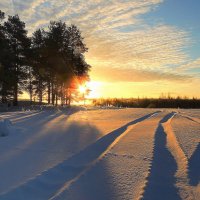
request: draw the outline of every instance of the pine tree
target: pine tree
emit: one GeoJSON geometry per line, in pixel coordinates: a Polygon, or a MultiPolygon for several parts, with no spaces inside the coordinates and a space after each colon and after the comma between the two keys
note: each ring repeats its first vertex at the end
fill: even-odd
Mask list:
{"type": "Polygon", "coordinates": [[[0,12],[0,50],[1,48],[0,55],[0,90],[1,102],[4,103],[8,103],[8,101],[12,100],[13,92],[13,86],[14,76],[12,72],[12,66],[10,63],[13,59],[13,54],[10,48],[8,38],[7,40],[6,31],[4,25],[1,23],[3,22],[5,18],[5,14],[1,11],[0,12]]]}
{"type": "Polygon", "coordinates": [[[13,85],[13,99],[14,97],[13,103],[14,105],[18,105],[18,97],[19,93],[21,93],[24,88],[24,81],[26,80],[27,76],[27,71],[26,64],[27,66],[26,53],[30,45],[30,41],[27,35],[27,31],[25,28],[25,23],[21,21],[18,15],[14,15],[16,16],[8,16],[8,19],[4,24],[6,34],[6,38],[8,39],[10,50],[12,52],[13,58],[9,65],[12,66],[12,72],[14,76],[13,85]]]}
{"type": "Polygon", "coordinates": [[[60,21],[56,22],[50,22],[49,29],[47,32],[47,40],[46,47],[48,50],[49,64],[53,77],[51,75],[52,97],[52,104],[54,104],[55,98],[61,98],[61,102],[67,94],[68,104],[71,100],[71,93],[74,88],[75,90],[77,86],[74,86],[74,80],[76,80],[76,85],[80,83],[80,80],[88,80],[88,72],[90,67],[85,61],[83,54],[88,50],[86,46],[83,42],[83,39],[79,30],[74,24],[67,28],[66,24],[60,21]]]}
{"type": "Polygon", "coordinates": [[[37,95],[40,103],[42,103],[44,94],[45,93],[47,76],[47,72],[45,68],[45,63],[46,61],[44,53],[45,44],[43,43],[45,42],[44,37],[44,31],[40,29],[38,29],[33,33],[32,40],[31,50],[32,54],[31,53],[32,67],[32,72],[34,76],[34,79],[32,83],[33,83],[35,95],[37,95]]]}

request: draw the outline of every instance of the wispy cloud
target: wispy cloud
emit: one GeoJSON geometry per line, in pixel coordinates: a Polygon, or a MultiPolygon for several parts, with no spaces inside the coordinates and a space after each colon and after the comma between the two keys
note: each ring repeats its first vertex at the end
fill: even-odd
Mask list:
{"type": "Polygon", "coordinates": [[[188,41],[187,34],[183,31],[176,29],[178,28],[161,25],[156,27],[149,27],[145,29],[126,33],[122,33],[114,30],[108,32],[108,33],[100,35],[94,35],[87,38],[87,42],[91,50],[88,55],[89,60],[95,64],[100,66],[104,64],[106,60],[110,67],[118,65],[123,65],[127,67],[136,68],[149,69],[155,69],[167,67],[167,65],[176,65],[180,64],[185,60],[187,60],[187,56],[182,50],[188,41]]]}
{"type": "Polygon", "coordinates": [[[182,65],[177,68],[178,71],[187,71],[195,69],[200,69],[200,58],[198,58],[189,62],[187,62],[187,63],[182,65]]]}
{"type": "MultiPolygon", "coordinates": [[[[182,80],[182,75],[166,74],[161,74],[161,70],[167,71],[168,66],[175,66],[180,65],[183,69],[190,67],[182,64],[188,60],[188,57],[184,50],[190,42],[188,33],[174,26],[162,24],[151,26],[142,19],[142,15],[152,11],[158,7],[164,0],[89,0],[85,1],[79,0],[25,0],[12,0],[13,3],[8,5],[8,0],[1,0],[0,6],[10,14],[15,10],[26,23],[30,32],[41,26],[46,26],[50,20],[56,20],[61,19],[65,21],[69,24],[74,23],[78,25],[82,31],[86,41],[89,51],[86,56],[88,62],[93,66],[93,70],[97,69],[98,73],[106,68],[113,69],[126,77],[128,74],[122,73],[121,69],[126,68],[130,74],[136,74],[133,80],[137,80],[140,75],[143,79],[151,81],[157,79],[182,80]],[[150,72],[153,70],[159,72],[150,72]]],[[[193,66],[197,66],[199,61],[195,62],[193,66]]],[[[120,79],[125,81],[126,78],[120,77],[120,79]]]]}
{"type": "Polygon", "coordinates": [[[94,79],[97,81],[114,82],[143,82],[162,81],[167,81],[179,83],[184,83],[191,82],[192,80],[192,76],[186,75],[176,74],[178,73],[161,72],[149,70],[132,69],[110,68],[105,68],[99,69],[101,68],[97,68],[92,71],[94,79]]]}

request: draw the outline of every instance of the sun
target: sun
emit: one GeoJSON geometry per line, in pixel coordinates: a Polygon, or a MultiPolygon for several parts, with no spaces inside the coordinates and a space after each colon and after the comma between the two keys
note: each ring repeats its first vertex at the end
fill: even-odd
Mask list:
{"type": "Polygon", "coordinates": [[[78,90],[80,90],[78,91],[82,94],[85,94],[87,90],[87,89],[86,85],[80,85],[78,90]]]}
{"type": "Polygon", "coordinates": [[[87,98],[99,98],[101,94],[100,89],[101,91],[101,83],[96,81],[91,81],[84,83],[85,84],[79,86],[78,89],[79,93],[83,95],[87,98]]]}
{"type": "Polygon", "coordinates": [[[99,98],[101,95],[101,82],[95,81],[90,81],[86,84],[87,86],[90,91],[87,97],[90,98],[99,98]]]}

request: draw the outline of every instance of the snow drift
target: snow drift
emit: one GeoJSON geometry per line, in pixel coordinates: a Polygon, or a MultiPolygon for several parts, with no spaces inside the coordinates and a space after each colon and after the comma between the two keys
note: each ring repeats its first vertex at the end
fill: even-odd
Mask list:
{"type": "Polygon", "coordinates": [[[9,135],[11,131],[12,122],[8,119],[3,119],[5,120],[0,120],[0,135],[1,137],[9,135]]]}

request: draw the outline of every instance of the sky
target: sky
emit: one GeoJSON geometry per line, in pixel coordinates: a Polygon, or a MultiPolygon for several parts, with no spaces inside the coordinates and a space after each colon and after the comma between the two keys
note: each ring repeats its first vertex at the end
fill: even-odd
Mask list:
{"type": "Polygon", "coordinates": [[[135,97],[158,97],[162,95],[196,97],[200,98],[200,25],[199,21],[200,17],[200,0],[86,0],[88,1],[79,0],[0,0],[0,9],[10,15],[19,14],[20,18],[25,22],[30,35],[36,29],[42,27],[47,27],[50,20],[60,20],[64,21],[68,24],[76,24],[81,30],[89,50],[85,56],[87,61],[92,67],[90,74],[91,82],[88,84],[91,89],[90,97],[115,97],[122,98],[135,97]]]}

